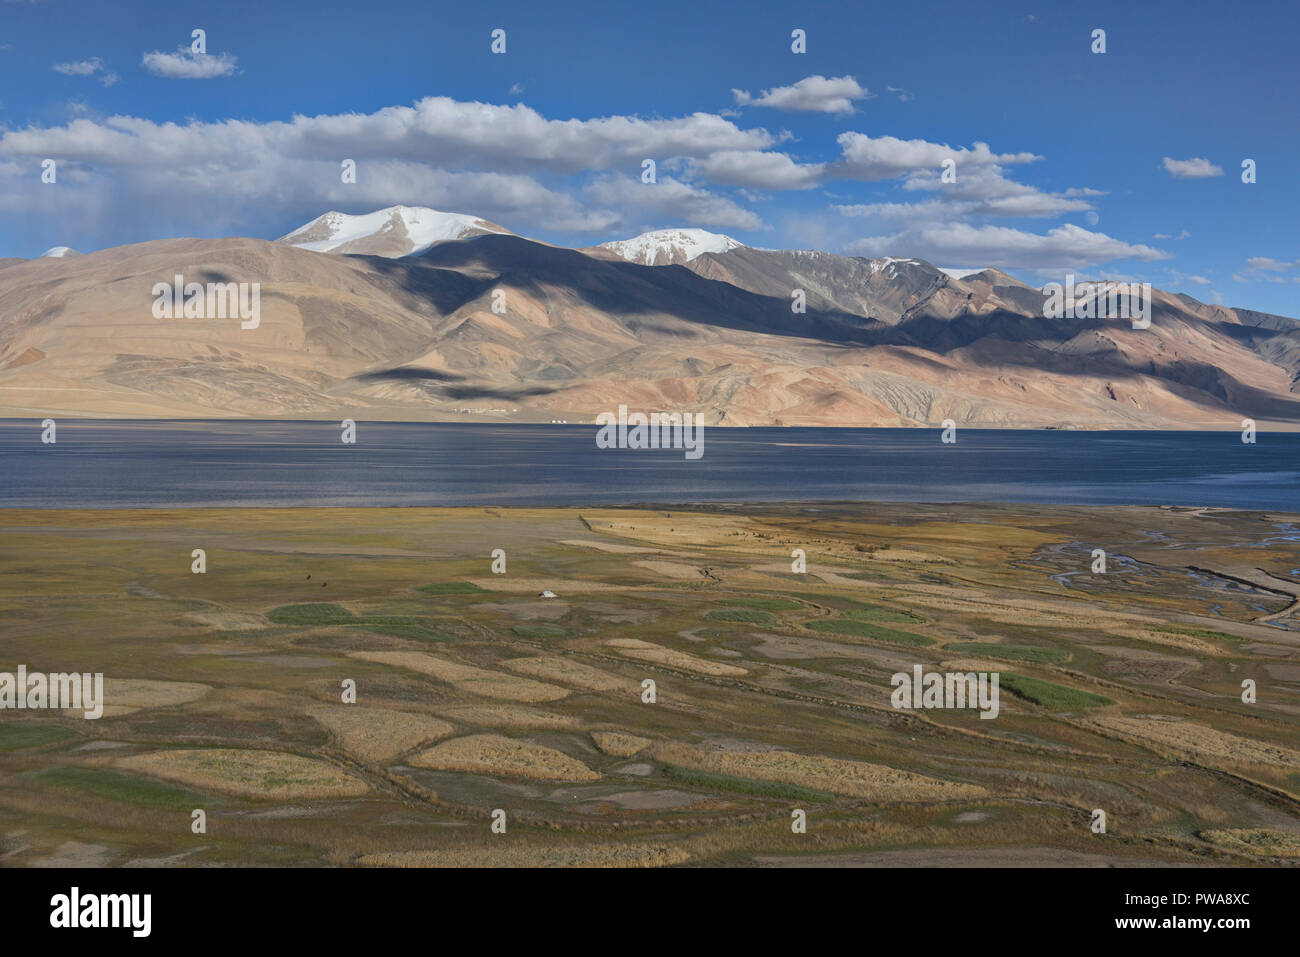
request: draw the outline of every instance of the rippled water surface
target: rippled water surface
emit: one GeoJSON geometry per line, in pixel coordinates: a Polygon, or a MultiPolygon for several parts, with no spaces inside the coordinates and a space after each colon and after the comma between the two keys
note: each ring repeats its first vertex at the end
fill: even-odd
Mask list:
{"type": "Polygon", "coordinates": [[[871,429],[704,429],[704,457],[689,461],[681,450],[597,449],[595,426],[390,423],[358,423],[357,444],[343,445],[338,423],[223,421],[195,422],[125,422],[59,421],[56,444],[42,444],[39,421],[0,422],[0,505],[8,507],[565,505],[823,500],[961,501],[1209,506],[1300,511],[1300,434],[1260,434],[1255,445],[1242,444],[1239,433],[1010,431],[960,430],[956,444],[941,444],[939,430],[871,429]]]}

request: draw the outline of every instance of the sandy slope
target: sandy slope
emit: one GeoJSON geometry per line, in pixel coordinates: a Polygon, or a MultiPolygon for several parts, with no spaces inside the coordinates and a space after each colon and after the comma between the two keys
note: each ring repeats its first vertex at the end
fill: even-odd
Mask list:
{"type": "Polygon", "coordinates": [[[686,265],[645,266],[499,234],[435,244],[425,255],[400,260],[321,253],[250,239],[156,241],[70,258],[10,263],[0,270],[0,416],[217,417],[552,421],[588,422],[614,409],[698,411],[710,425],[936,426],[948,418],[965,427],[1238,428],[1246,416],[1266,427],[1300,424],[1300,398],[1295,395],[1300,325],[1157,293],[1153,328],[1134,331],[1126,321],[1045,320],[1039,293],[992,269],[957,281],[921,261],[883,261],[746,249],[701,254],[686,265]],[[179,274],[188,282],[260,282],[260,325],[242,330],[238,319],[156,319],[151,288],[179,274]],[[808,313],[791,313],[790,288],[808,289],[808,313]]]}

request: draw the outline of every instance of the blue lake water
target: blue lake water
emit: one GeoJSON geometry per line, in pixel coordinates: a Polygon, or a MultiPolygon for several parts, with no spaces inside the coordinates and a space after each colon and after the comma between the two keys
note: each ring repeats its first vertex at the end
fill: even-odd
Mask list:
{"type": "Polygon", "coordinates": [[[1183,505],[1300,511],[1300,434],[1260,433],[1256,445],[1243,444],[1239,433],[959,430],[956,445],[943,445],[938,429],[705,428],[703,458],[690,462],[680,450],[597,449],[595,426],[390,423],[359,423],[356,445],[342,444],[339,423],[246,421],[118,422],[60,420],[55,445],[41,444],[41,427],[36,420],[0,420],[0,507],[35,507],[574,505],[715,502],[812,501],[1022,502],[1026,503],[1183,505]]]}

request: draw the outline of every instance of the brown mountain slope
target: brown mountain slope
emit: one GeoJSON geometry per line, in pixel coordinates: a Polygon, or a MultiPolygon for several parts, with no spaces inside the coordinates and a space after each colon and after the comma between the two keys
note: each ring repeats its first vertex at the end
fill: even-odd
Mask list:
{"type": "Polygon", "coordinates": [[[19,262],[0,269],[0,415],[422,419],[462,419],[471,414],[503,419],[584,421],[618,407],[702,412],[711,423],[861,426],[935,425],[949,418],[969,427],[1238,428],[1242,417],[1290,426],[1300,422],[1300,399],[1295,389],[1296,323],[1158,294],[1152,329],[1133,331],[1127,322],[1047,320],[1041,316],[1041,293],[993,270],[955,281],[922,261],[889,261],[740,249],[697,257],[687,265],[645,266],[501,235],[438,243],[422,256],[403,259],[323,254],[251,239],[169,240],[116,248],[72,259],[19,262]],[[151,287],[179,274],[188,282],[260,282],[261,325],[241,330],[238,319],[155,319],[151,287]],[[808,313],[791,313],[791,281],[808,290],[808,313]]]}

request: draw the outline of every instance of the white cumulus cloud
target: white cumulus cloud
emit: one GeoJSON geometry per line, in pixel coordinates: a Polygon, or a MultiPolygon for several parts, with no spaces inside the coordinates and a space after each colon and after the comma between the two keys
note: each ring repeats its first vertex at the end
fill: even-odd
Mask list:
{"type": "Polygon", "coordinates": [[[854,102],[871,97],[870,91],[860,86],[854,77],[847,76],[827,78],[821,75],[812,75],[800,80],[792,85],[776,87],[763,91],[759,97],[753,97],[748,91],[736,89],[732,90],[737,105],[775,108],[794,111],[820,112],[834,114],[849,114],[854,112],[854,102]]]}
{"type": "Polygon", "coordinates": [[[745,151],[725,150],[714,152],[692,162],[692,168],[712,182],[721,185],[770,190],[807,189],[819,184],[826,169],[826,163],[800,164],[784,153],[764,151],[745,151]]]}
{"type": "Polygon", "coordinates": [[[910,172],[940,168],[948,158],[955,162],[959,180],[963,170],[981,166],[1022,164],[1041,160],[1041,156],[1025,152],[1013,154],[993,154],[986,143],[977,142],[970,148],[950,146],[919,139],[905,140],[890,136],[873,137],[859,132],[844,132],[836,138],[843,154],[836,171],[841,177],[869,181],[891,179],[910,172]]]}
{"type": "Polygon", "coordinates": [[[1162,166],[1172,177],[1184,179],[1193,179],[1223,176],[1223,169],[1204,158],[1193,158],[1185,160],[1177,160],[1165,156],[1162,161],[1162,166]]]}
{"type": "Polygon", "coordinates": [[[1247,268],[1252,271],[1274,271],[1278,272],[1287,271],[1300,265],[1300,262],[1279,261],[1270,257],[1252,257],[1247,260],[1247,268]]]}
{"type": "Polygon", "coordinates": [[[999,226],[975,226],[963,223],[925,225],[891,235],[867,237],[850,242],[846,251],[851,254],[871,256],[914,256],[933,262],[981,263],[1007,269],[1043,269],[1076,268],[1125,259],[1148,261],[1169,258],[1168,253],[1143,245],[1135,245],[1071,224],[1065,224],[1040,234],[999,226]]]}
{"type": "Polygon", "coordinates": [[[91,76],[103,68],[102,60],[96,56],[85,60],[53,64],[53,70],[65,75],[76,76],[91,76]]]}
{"type": "Polygon", "coordinates": [[[599,178],[587,187],[586,194],[601,206],[621,211],[622,225],[630,226],[651,224],[647,228],[664,228],[683,225],[742,230],[762,229],[764,225],[759,216],[728,198],[690,184],[661,175],[656,183],[646,185],[637,177],[608,174],[599,178]]]}
{"type": "Polygon", "coordinates": [[[234,74],[238,65],[237,57],[230,54],[219,54],[197,53],[184,47],[173,53],[155,51],[143,54],[142,65],[156,76],[177,79],[204,79],[224,77],[234,74]]]}

